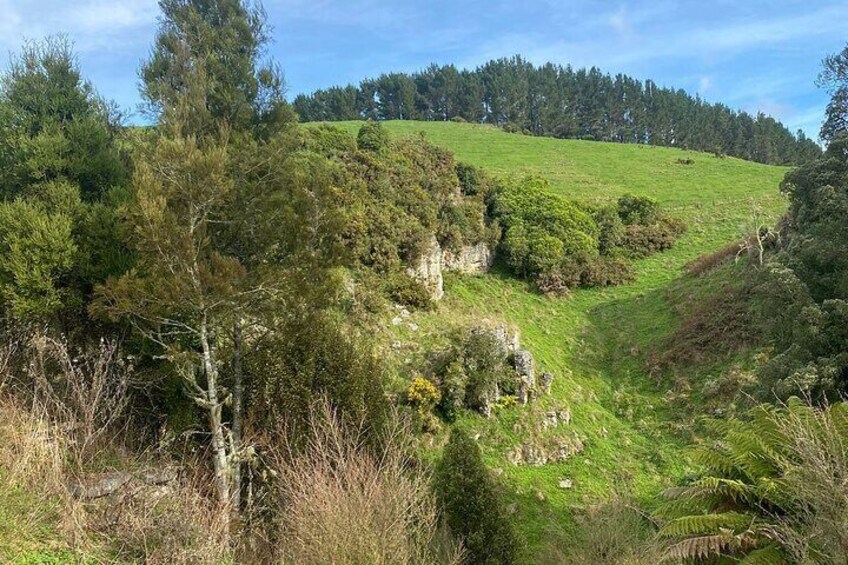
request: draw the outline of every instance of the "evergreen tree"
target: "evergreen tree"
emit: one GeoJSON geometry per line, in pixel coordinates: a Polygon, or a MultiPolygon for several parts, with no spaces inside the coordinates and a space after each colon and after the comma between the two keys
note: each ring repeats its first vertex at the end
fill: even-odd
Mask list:
{"type": "Polygon", "coordinates": [[[70,44],[62,37],[26,44],[2,78],[0,93],[0,209],[0,226],[5,242],[0,251],[0,295],[9,320],[60,323],[68,330],[78,325],[93,285],[127,268],[132,260],[122,244],[116,209],[129,172],[126,160],[119,148],[117,120],[110,108],[82,77],[70,44]]]}
{"type": "MultiPolygon", "coordinates": [[[[311,95],[299,95],[294,104],[302,121],[354,119],[409,119],[442,120],[458,118],[477,123],[489,123],[519,132],[527,131],[536,135],[670,146],[731,155],[773,164],[798,164],[820,155],[820,148],[805,137],[794,135],[772,118],[733,111],[721,104],[709,104],[680,90],[659,87],[652,81],[641,82],[625,75],[608,76],[596,68],[575,70],[550,63],[537,67],[517,57],[490,61],[474,70],[457,71],[455,67],[431,65],[422,71],[408,75],[393,73],[360,83],[354,111],[349,104],[339,104],[340,89],[319,90],[311,95]]],[[[347,101],[353,96],[345,92],[347,101]]]]}
{"type": "Polygon", "coordinates": [[[274,63],[261,60],[270,39],[267,32],[266,15],[261,5],[242,0],[159,0],[162,18],[151,57],[141,68],[142,96],[156,115],[167,113],[181,113],[180,121],[189,131],[183,133],[210,134],[224,125],[237,131],[254,131],[269,135],[290,119],[290,110],[284,100],[282,75],[274,63]]]}
{"type": "Polygon", "coordinates": [[[820,136],[824,141],[829,142],[837,133],[848,131],[848,45],[840,52],[829,56],[823,60],[823,69],[819,76],[818,83],[827,89],[831,97],[826,110],[826,119],[822,126],[820,136]]]}
{"type": "Polygon", "coordinates": [[[454,429],[436,470],[435,489],[445,520],[452,533],[460,537],[466,550],[465,562],[471,565],[505,565],[518,562],[520,554],[520,541],[510,522],[503,502],[492,477],[483,462],[479,446],[462,430],[454,429]]]}

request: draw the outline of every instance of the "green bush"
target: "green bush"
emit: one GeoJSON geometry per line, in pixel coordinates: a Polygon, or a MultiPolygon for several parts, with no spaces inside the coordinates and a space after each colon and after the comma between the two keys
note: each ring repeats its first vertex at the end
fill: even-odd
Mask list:
{"type": "Polygon", "coordinates": [[[443,417],[448,421],[454,421],[459,408],[481,409],[491,398],[492,392],[496,390],[507,392],[514,388],[515,374],[507,364],[507,353],[502,344],[492,332],[475,329],[457,338],[452,346],[437,356],[433,364],[433,372],[441,390],[442,397],[438,407],[443,417]]]}
{"type": "Polygon", "coordinates": [[[431,295],[422,283],[404,272],[398,272],[391,275],[387,283],[387,294],[396,303],[418,309],[426,309],[432,306],[431,295]]]}
{"type": "Polygon", "coordinates": [[[462,162],[458,162],[455,167],[456,175],[459,180],[459,184],[462,194],[469,196],[473,196],[482,192],[483,185],[485,182],[482,171],[471,165],[462,162]]]}
{"type": "Polygon", "coordinates": [[[521,554],[521,543],[507,514],[506,508],[494,479],[484,465],[479,447],[463,430],[455,429],[436,468],[434,483],[437,498],[445,521],[451,532],[462,540],[466,552],[464,562],[470,565],[508,565],[518,562],[521,554]]]}
{"type": "Polygon", "coordinates": [[[382,387],[385,377],[385,367],[364,340],[351,333],[350,328],[328,316],[316,311],[289,320],[272,335],[258,343],[256,348],[245,359],[246,380],[251,383],[247,405],[250,409],[249,420],[260,430],[277,430],[284,427],[292,444],[297,445],[308,435],[310,409],[316,401],[327,399],[344,421],[357,425],[361,422],[367,422],[369,439],[378,442],[385,426],[388,407],[382,387]]]}
{"type": "Polygon", "coordinates": [[[503,246],[509,264],[518,274],[534,276],[554,269],[571,257],[578,254],[597,254],[599,229],[593,218],[577,205],[551,192],[548,183],[542,179],[530,177],[521,182],[506,182],[500,188],[493,198],[493,214],[506,230],[503,246]]]}
{"type": "Polygon", "coordinates": [[[357,137],[357,145],[360,150],[378,153],[384,150],[389,145],[389,135],[379,122],[373,121],[368,121],[360,127],[357,137]]]}
{"type": "Polygon", "coordinates": [[[625,238],[625,226],[620,213],[619,207],[615,205],[607,205],[596,208],[592,213],[593,217],[598,225],[599,233],[598,237],[599,249],[600,254],[604,255],[608,255],[621,246],[625,238]]]}

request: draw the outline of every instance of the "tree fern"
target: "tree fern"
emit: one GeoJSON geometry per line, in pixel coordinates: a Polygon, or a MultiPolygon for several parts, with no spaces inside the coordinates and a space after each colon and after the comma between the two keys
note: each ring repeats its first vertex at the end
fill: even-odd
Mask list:
{"type": "MultiPolygon", "coordinates": [[[[660,531],[660,536],[668,540],[666,560],[711,563],[738,562],[754,565],[785,563],[788,550],[781,545],[785,537],[778,534],[790,526],[802,528],[804,520],[809,521],[809,507],[796,490],[788,489],[789,481],[800,476],[805,465],[809,465],[798,442],[836,435],[841,446],[848,446],[848,405],[837,404],[823,410],[811,407],[798,399],[792,399],[783,407],[763,406],[753,409],[746,420],[731,419],[709,422],[716,439],[693,449],[693,460],[704,468],[702,473],[685,484],[665,490],[656,516],[667,521],[660,531]],[[807,513],[803,518],[797,515],[802,507],[807,513]]],[[[848,457],[847,448],[832,450],[837,458],[848,457]]],[[[844,459],[829,459],[832,463],[848,467],[844,459]]]]}

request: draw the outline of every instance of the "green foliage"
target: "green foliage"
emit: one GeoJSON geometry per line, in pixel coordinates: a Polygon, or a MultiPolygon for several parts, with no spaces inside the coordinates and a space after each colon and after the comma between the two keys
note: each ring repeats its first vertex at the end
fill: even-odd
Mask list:
{"type": "Polygon", "coordinates": [[[618,213],[622,221],[626,225],[632,225],[636,224],[645,225],[650,225],[658,222],[661,218],[661,211],[659,205],[654,199],[644,196],[624,195],[618,199],[618,213]]]}
{"type": "Polygon", "coordinates": [[[83,319],[84,304],[93,285],[128,268],[132,258],[126,254],[117,220],[115,196],[126,182],[128,169],[123,152],[119,149],[116,119],[109,107],[82,78],[70,45],[62,38],[51,38],[44,41],[26,44],[2,78],[0,93],[0,192],[5,201],[2,205],[3,286],[2,299],[7,317],[16,321],[39,322],[54,321],[59,314],[83,319]]]}
{"type": "Polygon", "coordinates": [[[36,321],[46,318],[63,308],[64,293],[59,284],[62,278],[68,275],[73,266],[77,250],[72,237],[72,218],[63,212],[51,212],[46,206],[21,200],[0,204],[0,295],[9,316],[17,320],[36,321]]]}
{"type": "Polygon", "coordinates": [[[497,485],[483,462],[479,446],[462,430],[454,429],[435,472],[434,487],[445,521],[452,533],[461,539],[466,550],[465,563],[479,565],[511,564],[518,562],[521,552],[521,543],[512,526],[497,485]]]}
{"type": "Polygon", "coordinates": [[[422,283],[404,272],[395,272],[389,276],[386,286],[386,290],[389,297],[395,303],[419,309],[426,309],[432,306],[432,302],[430,294],[422,283]]]}
{"type": "Polygon", "coordinates": [[[616,206],[580,206],[552,192],[548,183],[542,179],[529,177],[521,183],[507,182],[492,197],[493,214],[505,228],[502,247],[507,256],[507,263],[517,274],[534,278],[540,291],[555,295],[566,295],[569,288],[580,286],[606,286],[624,283],[632,279],[631,269],[622,256],[640,257],[670,248],[682,230],[682,223],[665,215],[654,200],[646,197],[622,196],[616,206]]]}
{"type": "Polygon", "coordinates": [[[618,204],[619,215],[625,227],[623,236],[620,242],[621,247],[630,255],[634,257],[639,257],[670,249],[680,234],[684,233],[685,227],[681,221],[670,217],[662,211],[658,203],[650,197],[626,195],[619,199],[618,204]]]}
{"type": "Polygon", "coordinates": [[[396,302],[424,308],[430,303],[426,289],[404,272],[404,267],[414,265],[430,247],[434,235],[443,249],[457,250],[463,246],[484,242],[491,244],[497,237],[498,226],[488,223],[483,195],[464,196],[460,194],[457,167],[452,154],[417,137],[389,140],[380,124],[367,123],[361,126],[357,140],[340,130],[326,126],[305,130],[302,143],[329,158],[336,171],[334,182],[339,187],[338,201],[346,213],[342,237],[353,267],[372,269],[383,276],[387,292],[396,302]]]}
{"type": "Polygon", "coordinates": [[[503,244],[510,266],[518,273],[531,276],[554,270],[569,258],[596,255],[598,247],[598,228],[592,217],[576,205],[561,197],[551,193],[547,181],[540,178],[527,178],[522,183],[512,182],[505,183],[494,196],[493,213],[506,230],[503,244]]]}
{"type": "Polygon", "coordinates": [[[474,329],[456,337],[453,344],[433,359],[432,370],[441,392],[440,412],[447,421],[454,421],[460,408],[481,409],[489,403],[493,401],[499,390],[515,389],[516,374],[507,364],[507,352],[493,331],[474,329]]]}
{"type": "Polygon", "coordinates": [[[162,17],[150,59],[141,68],[141,93],[153,112],[183,128],[182,134],[215,135],[223,124],[238,132],[251,131],[265,138],[270,137],[294,118],[284,99],[282,75],[273,62],[261,60],[269,41],[265,12],[260,5],[242,0],[213,0],[200,2],[191,0],[160,0],[162,17]]]}
{"type": "Polygon", "coordinates": [[[455,168],[462,194],[469,196],[473,196],[484,191],[485,178],[482,171],[471,165],[462,162],[458,162],[455,168]]]}
{"type": "MultiPolygon", "coordinates": [[[[838,473],[846,461],[845,441],[848,435],[845,404],[837,404],[822,410],[811,407],[793,397],[786,406],[779,408],[763,405],[752,410],[747,420],[733,419],[713,422],[713,429],[719,437],[696,448],[693,457],[704,469],[700,475],[683,486],[666,489],[660,515],[668,520],[660,530],[660,535],[670,540],[666,555],[668,560],[696,560],[707,563],[719,563],[730,557],[753,563],[783,563],[790,554],[800,549],[794,545],[799,538],[808,540],[801,550],[808,555],[832,555],[828,537],[811,538],[810,533],[820,526],[820,518],[832,509],[830,505],[820,503],[813,491],[804,485],[838,473]]],[[[834,509],[844,502],[838,498],[831,500],[834,509]]]]}
{"type": "Polygon", "coordinates": [[[775,353],[761,369],[762,393],[765,398],[777,394],[781,399],[798,393],[812,395],[815,399],[827,398],[836,399],[848,389],[848,308],[848,253],[844,244],[848,239],[848,224],[844,221],[848,214],[848,133],[834,136],[823,158],[809,163],[788,173],[781,187],[790,200],[790,211],[781,237],[782,247],[777,254],[775,264],[769,265],[758,274],[757,309],[760,321],[775,348],[775,353]]]}
{"type": "Polygon", "coordinates": [[[367,121],[362,126],[358,132],[356,142],[359,149],[363,151],[368,151],[378,153],[384,150],[389,142],[389,138],[388,134],[382,126],[378,122],[372,121],[367,121]]]}
{"type": "Polygon", "coordinates": [[[96,95],[92,86],[82,79],[77,62],[67,41],[61,38],[52,38],[45,41],[26,44],[3,77],[0,95],[0,115],[3,119],[0,129],[0,192],[7,197],[24,193],[28,186],[42,182],[64,179],[77,185],[84,201],[96,200],[110,188],[126,183],[127,167],[123,156],[116,146],[117,124],[107,104],[96,95]]]}
{"type": "Polygon", "coordinates": [[[844,244],[848,239],[848,223],[844,221],[848,210],[848,132],[835,137],[829,145],[822,159],[811,162],[788,173],[780,189],[790,198],[790,218],[786,253],[789,265],[809,288],[814,300],[819,301],[829,298],[848,298],[848,256],[844,244]]]}
{"type": "Polygon", "coordinates": [[[328,400],[344,422],[353,425],[367,424],[366,435],[373,442],[379,441],[387,420],[388,408],[382,386],[386,376],[384,367],[367,340],[354,334],[350,328],[326,315],[308,307],[304,315],[291,317],[263,342],[245,359],[246,369],[250,384],[247,403],[250,418],[258,430],[285,431],[293,445],[300,445],[309,436],[309,417],[316,401],[328,400]]]}

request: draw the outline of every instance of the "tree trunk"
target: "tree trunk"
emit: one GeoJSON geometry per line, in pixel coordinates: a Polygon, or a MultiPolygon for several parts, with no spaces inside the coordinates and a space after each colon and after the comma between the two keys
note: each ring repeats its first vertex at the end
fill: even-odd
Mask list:
{"type": "Polygon", "coordinates": [[[232,446],[231,451],[234,458],[232,473],[232,497],[233,511],[237,512],[240,506],[241,486],[241,465],[243,422],[243,409],[244,387],[242,363],[243,350],[242,335],[242,322],[240,318],[234,325],[233,332],[233,343],[234,349],[233,370],[234,376],[232,407],[233,412],[232,431],[232,446]]]}
{"type": "Polygon", "coordinates": [[[214,351],[209,338],[207,321],[204,315],[200,328],[200,335],[203,357],[204,370],[206,374],[207,383],[206,390],[209,427],[212,439],[213,461],[216,491],[220,502],[226,505],[230,504],[231,489],[227,450],[222,421],[222,406],[218,393],[218,373],[214,358],[214,351]]]}

